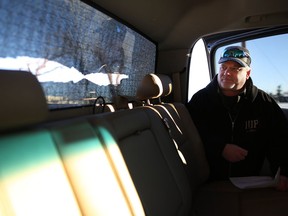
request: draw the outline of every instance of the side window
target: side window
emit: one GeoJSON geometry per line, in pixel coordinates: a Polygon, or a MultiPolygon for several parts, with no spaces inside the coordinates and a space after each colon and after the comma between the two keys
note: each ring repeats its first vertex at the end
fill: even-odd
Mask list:
{"type": "MultiPolygon", "coordinates": [[[[288,34],[283,34],[281,35],[273,36],[250,40],[245,41],[233,44],[233,45],[237,45],[244,46],[249,50],[252,60],[251,65],[251,77],[255,85],[269,94],[279,103],[280,107],[284,108],[288,108],[288,70],[287,61],[288,53],[287,55],[288,45],[288,34]]],[[[218,61],[222,52],[228,46],[223,46],[216,51],[215,60],[215,70],[218,74],[219,68],[218,61]]]]}
{"type": "Polygon", "coordinates": [[[195,44],[192,50],[191,55],[191,59],[189,69],[188,93],[188,101],[186,102],[189,102],[193,95],[195,93],[199,90],[207,85],[210,81],[210,76],[207,57],[206,48],[204,43],[202,39],[199,39],[195,44]]]}
{"type": "Polygon", "coordinates": [[[9,69],[29,71],[35,75],[42,84],[50,109],[89,105],[99,96],[104,97],[106,102],[111,102],[114,95],[120,95],[133,97],[142,78],[147,74],[155,71],[156,45],[145,37],[127,26],[82,1],[74,0],[47,0],[43,1],[25,0],[1,0],[0,15],[1,24],[0,35],[0,69],[9,69]]]}

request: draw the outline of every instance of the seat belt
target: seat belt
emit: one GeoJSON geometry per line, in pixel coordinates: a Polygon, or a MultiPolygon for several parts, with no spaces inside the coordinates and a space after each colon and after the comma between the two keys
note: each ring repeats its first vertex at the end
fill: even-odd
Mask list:
{"type": "Polygon", "coordinates": [[[186,71],[186,67],[184,67],[183,70],[176,72],[172,74],[173,90],[173,96],[174,102],[182,102],[181,87],[181,83],[180,74],[186,71]]]}
{"type": "Polygon", "coordinates": [[[151,106],[146,106],[150,108],[158,114],[166,128],[168,132],[170,137],[172,140],[174,144],[178,154],[183,163],[184,164],[186,165],[187,164],[186,160],[184,156],[179,148],[183,143],[185,139],[184,140],[184,135],[181,130],[177,125],[177,124],[173,119],[169,112],[165,107],[161,105],[156,105],[159,106],[166,112],[167,116],[168,117],[161,115],[161,114],[157,109],[151,106]]]}

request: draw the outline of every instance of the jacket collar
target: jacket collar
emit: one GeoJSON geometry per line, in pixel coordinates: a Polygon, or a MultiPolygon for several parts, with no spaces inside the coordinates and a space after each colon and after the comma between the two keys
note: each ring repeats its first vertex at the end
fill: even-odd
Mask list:
{"type": "MultiPolygon", "coordinates": [[[[246,82],[246,84],[245,99],[246,99],[252,102],[254,101],[258,93],[258,88],[255,86],[254,85],[252,80],[250,76],[249,78],[246,82]]],[[[215,94],[217,94],[219,87],[217,79],[218,74],[217,74],[210,83],[206,86],[207,90],[212,90],[209,92],[215,92],[215,94]]]]}

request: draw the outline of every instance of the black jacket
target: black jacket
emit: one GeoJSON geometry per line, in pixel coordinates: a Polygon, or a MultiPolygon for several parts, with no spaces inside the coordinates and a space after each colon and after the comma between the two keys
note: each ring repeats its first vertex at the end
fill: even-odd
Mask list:
{"type": "Polygon", "coordinates": [[[288,126],[286,118],[283,112],[273,98],[263,91],[254,86],[250,77],[246,83],[246,91],[239,96],[235,97],[226,97],[220,93],[217,80],[217,75],[213,80],[204,88],[197,92],[192,98],[188,105],[189,110],[193,120],[197,127],[204,144],[210,168],[210,176],[212,180],[228,179],[228,177],[237,176],[244,176],[259,175],[266,156],[271,165],[271,169],[273,176],[280,165],[282,175],[288,176],[288,147],[288,126]],[[245,160],[238,162],[230,163],[222,157],[222,153],[224,146],[228,143],[232,143],[240,146],[248,150],[248,154],[245,160]]]}

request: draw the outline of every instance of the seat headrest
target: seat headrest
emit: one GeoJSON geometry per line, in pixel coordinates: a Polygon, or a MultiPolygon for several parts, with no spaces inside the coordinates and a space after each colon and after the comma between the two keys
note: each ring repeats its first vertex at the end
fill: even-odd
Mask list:
{"type": "Polygon", "coordinates": [[[172,82],[169,76],[168,75],[160,74],[148,74],[143,77],[143,78],[137,90],[137,98],[140,100],[145,100],[154,99],[167,96],[172,92],[172,82]]]}
{"type": "Polygon", "coordinates": [[[48,115],[48,107],[46,101],[45,95],[41,86],[36,77],[32,73],[23,71],[5,70],[0,70],[0,97],[1,101],[0,112],[0,130],[8,130],[13,128],[17,128],[22,126],[26,126],[44,121],[48,115]]]}

